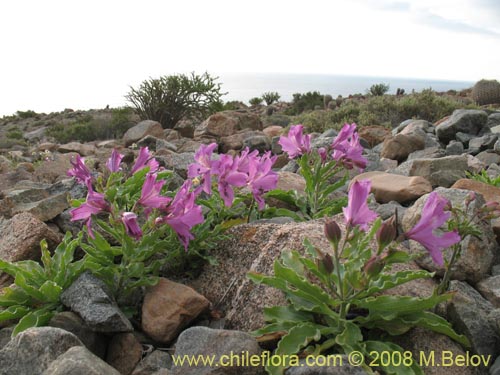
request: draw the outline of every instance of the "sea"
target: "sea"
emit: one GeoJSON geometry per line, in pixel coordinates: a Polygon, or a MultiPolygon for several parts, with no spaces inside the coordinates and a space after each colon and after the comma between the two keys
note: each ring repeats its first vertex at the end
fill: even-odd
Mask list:
{"type": "Polygon", "coordinates": [[[405,93],[418,92],[429,88],[438,92],[444,92],[450,90],[460,90],[472,87],[476,82],[405,78],[337,75],[307,74],[256,73],[226,73],[217,75],[221,84],[222,91],[228,93],[223,97],[224,101],[238,100],[247,103],[249,99],[260,96],[265,92],[273,91],[279,93],[282,101],[291,101],[294,93],[305,93],[311,91],[318,91],[322,94],[330,94],[334,98],[339,95],[346,96],[353,94],[365,94],[372,85],[381,83],[389,85],[389,94],[395,94],[398,88],[404,89],[405,93]]]}

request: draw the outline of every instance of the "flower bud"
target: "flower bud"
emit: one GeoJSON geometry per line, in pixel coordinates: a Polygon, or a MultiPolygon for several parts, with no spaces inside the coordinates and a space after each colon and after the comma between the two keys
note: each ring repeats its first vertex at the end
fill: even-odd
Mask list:
{"type": "Polygon", "coordinates": [[[380,249],[383,249],[396,239],[397,233],[397,229],[395,219],[395,215],[390,218],[383,223],[378,231],[377,230],[376,236],[380,249]]]}
{"type": "Polygon", "coordinates": [[[331,255],[329,253],[325,253],[321,260],[321,261],[323,265],[326,272],[327,273],[329,274],[333,272],[334,268],[333,260],[331,255]]]}
{"type": "Polygon", "coordinates": [[[339,242],[342,236],[341,230],[337,223],[335,221],[331,220],[327,220],[325,223],[324,228],[324,232],[326,237],[330,242],[336,246],[339,242]]]}
{"type": "Polygon", "coordinates": [[[465,207],[467,208],[470,204],[472,202],[476,199],[476,195],[474,191],[470,191],[466,198],[465,199],[465,207]]]}
{"type": "Polygon", "coordinates": [[[385,266],[385,263],[380,256],[376,255],[375,255],[367,261],[363,268],[363,270],[369,277],[373,277],[378,275],[382,270],[385,266]]]}
{"type": "Polygon", "coordinates": [[[317,149],[318,153],[320,156],[322,163],[325,164],[327,160],[328,154],[327,155],[327,150],[323,147],[317,149]]]}

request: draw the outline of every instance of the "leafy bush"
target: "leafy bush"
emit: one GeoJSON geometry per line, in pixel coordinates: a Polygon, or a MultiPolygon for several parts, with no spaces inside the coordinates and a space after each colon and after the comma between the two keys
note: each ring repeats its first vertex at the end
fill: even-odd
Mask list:
{"type": "Polygon", "coordinates": [[[261,95],[262,99],[266,102],[266,105],[271,105],[275,102],[277,102],[280,98],[280,96],[278,92],[266,92],[261,95]]]}
{"type": "Polygon", "coordinates": [[[317,107],[323,108],[323,95],[316,91],[313,92],[308,92],[304,94],[297,93],[293,94],[292,106],[285,111],[285,114],[290,115],[297,115],[307,110],[313,110],[317,107]]]}
{"type": "Polygon", "coordinates": [[[195,75],[193,71],[189,76],[184,74],[164,76],[157,79],[152,78],[142,82],[138,89],[131,87],[130,91],[125,97],[133,106],[142,119],[148,119],[155,120],[161,123],[164,128],[173,128],[183,117],[196,116],[204,116],[219,111],[222,104],[221,97],[226,94],[221,93],[221,85],[215,82],[219,77],[212,77],[207,73],[200,75],[195,75]]]}
{"type": "Polygon", "coordinates": [[[23,119],[32,118],[37,116],[37,114],[35,111],[31,110],[26,110],[28,111],[17,111],[16,114],[19,118],[23,119]]]}
{"type": "Polygon", "coordinates": [[[254,97],[249,100],[249,104],[253,106],[255,106],[260,105],[263,101],[263,99],[259,97],[254,97]]]}
{"type": "Polygon", "coordinates": [[[45,240],[41,242],[42,264],[31,260],[27,260],[11,263],[0,259],[0,270],[14,277],[14,286],[4,287],[0,297],[0,322],[11,320],[19,320],[13,331],[13,336],[28,328],[45,325],[55,313],[62,310],[62,304],[60,300],[61,293],[70,286],[83,270],[83,261],[73,262],[73,256],[80,238],[72,239],[71,233],[67,233],[62,242],[56,248],[52,257],[49,251],[45,240]]]}
{"type": "Polygon", "coordinates": [[[376,84],[372,85],[368,91],[368,93],[374,96],[381,96],[385,94],[389,91],[389,85],[388,85],[381,83],[380,84],[376,84]]]}
{"type": "Polygon", "coordinates": [[[21,130],[17,129],[12,129],[8,131],[6,135],[8,139],[23,139],[23,134],[21,130]]]}
{"type": "Polygon", "coordinates": [[[482,170],[481,172],[477,173],[473,173],[466,171],[466,174],[467,178],[471,179],[488,184],[493,186],[500,187],[500,176],[492,177],[488,174],[486,170],[482,170]]]}

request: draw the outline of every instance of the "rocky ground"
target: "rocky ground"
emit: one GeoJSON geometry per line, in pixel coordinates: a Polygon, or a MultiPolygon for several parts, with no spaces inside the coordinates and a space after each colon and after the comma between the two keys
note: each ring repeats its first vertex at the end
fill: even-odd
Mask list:
{"type": "MultiPolygon", "coordinates": [[[[249,333],[263,324],[262,307],[284,304],[283,294],[264,286],[256,286],[245,277],[248,271],[271,273],[273,260],[284,250],[301,249],[305,236],[318,246],[327,247],[322,220],[299,223],[280,218],[236,226],[231,229],[232,239],[221,243],[212,255],[218,260],[218,266],[206,266],[197,278],[178,282],[164,278],[155,286],[145,291],[140,322],[130,323],[107,294],[101,282],[89,274],[83,274],[62,296],[67,310],[56,315],[46,327],[28,329],[11,340],[12,327],[6,326],[0,330],[0,374],[232,374],[265,374],[262,368],[199,368],[177,367],[172,364],[171,354],[224,354],[230,351],[260,354],[263,349],[249,333]]],[[[148,146],[162,166],[175,172],[172,188],[180,185],[187,174],[187,167],[193,160],[194,151],[203,143],[218,142],[220,152],[236,153],[244,147],[261,151],[271,150],[279,156],[275,166],[279,171],[281,189],[304,190],[304,180],[297,172],[296,164],[283,155],[277,142],[285,128],[278,125],[264,126],[258,114],[245,110],[219,112],[200,123],[185,121],[174,129],[163,129],[157,121],[143,121],[128,130],[122,139],[87,143],[56,144],[44,135],[44,124],[34,124],[47,119],[29,119],[21,126],[31,145],[4,150],[0,159],[0,258],[10,261],[40,258],[39,241],[45,238],[52,250],[66,231],[79,232],[79,224],[70,221],[68,197],[82,198],[86,192],[66,175],[72,157],[77,153],[92,161],[96,167],[102,166],[115,146],[126,155],[124,161],[132,161],[137,146],[148,146]]],[[[478,195],[474,209],[479,209],[487,201],[500,202],[500,188],[467,178],[466,173],[484,170],[494,178],[500,174],[500,112],[488,110],[457,110],[450,116],[435,123],[419,120],[408,120],[391,130],[380,126],[362,127],[360,132],[369,164],[365,172],[351,177],[372,180],[371,206],[385,219],[398,210],[400,228],[409,229],[418,220],[422,206],[431,191],[436,190],[456,205],[461,205],[471,190],[478,195]]],[[[500,222],[481,223],[482,237],[468,239],[462,243],[462,256],[453,274],[452,288],[456,293],[452,301],[442,307],[440,313],[471,341],[473,353],[492,356],[490,369],[468,366],[446,368],[446,374],[500,373],[500,326],[500,222]]],[[[449,350],[465,356],[465,350],[445,336],[416,328],[395,340],[412,353],[449,350]]],[[[341,368],[292,368],[286,374],[359,374],[361,369],[345,366],[341,368]]],[[[428,296],[437,282],[433,279],[405,284],[398,292],[416,296],[428,296]]],[[[329,130],[322,134],[316,134],[312,145],[319,147],[330,143],[337,132],[329,130]]],[[[426,257],[406,266],[440,272],[426,257]]],[[[422,251],[415,242],[400,245],[410,252],[422,251]]],[[[424,367],[425,374],[443,374],[442,368],[424,367]]],[[[0,277],[0,286],[10,281],[0,277]]]]}

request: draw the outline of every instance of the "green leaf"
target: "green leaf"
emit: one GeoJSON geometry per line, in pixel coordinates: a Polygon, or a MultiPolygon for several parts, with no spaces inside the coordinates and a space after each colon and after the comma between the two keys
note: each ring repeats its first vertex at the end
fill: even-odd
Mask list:
{"type": "Polygon", "coordinates": [[[0,305],[5,307],[15,305],[28,305],[31,299],[31,297],[22,289],[16,286],[11,287],[4,287],[0,296],[0,305]]]}
{"type": "Polygon", "coordinates": [[[63,291],[63,289],[53,281],[48,280],[40,287],[40,291],[45,296],[44,300],[48,302],[58,302],[61,294],[63,291]]]}
{"type": "Polygon", "coordinates": [[[22,273],[18,273],[18,274],[15,278],[15,284],[20,287],[31,297],[40,301],[46,301],[44,294],[41,292],[35,287],[29,284],[25,278],[22,273]]]}
{"type": "Polygon", "coordinates": [[[371,280],[369,285],[367,289],[358,295],[359,299],[367,297],[379,292],[390,289],[399,285],[418,279],[432,278],[434,274],[424,270],[407,270],[405,271],[401,271],[391,274],[382,274],[379,278],[375,280],[371,280]]]}
{"type": "Polygon", "coordinates": [[[16,336],[19,333],[29,328],[33,327],[37,327],[46,325],[54,315],[55,311],[52,311],[48,308],[42,308],[37,310],[30,312],[23,317],[18,323],[15,327],[12,333],[12,337],[16,336]]]}
{"type": "Polygon", "coordinates": [[[276,306],[272,307],[264,308],[264,319],[268,322],[298,322],[313,321],[314,317],[311,313],[296,310],[291,306],[276,306]]]}
{"type": "Polygon", "coordinates": [[[28,313],[29,313],[30,309],[29,307],[20,305],[14,305],[2,310],[0,310],[0,322],[7,321],[13,319],[18,319],[24,316],[28,313]]]}
{"type": "Polygon", "coordinates": [[[344,330],[340,334],[336,336],[335,341],[339,345],[344,349],[346,353],[350,353],[358,348],[359,343],[363,341],[363,336],[360,329],[357,325],[352,322],[348,321],[343,321],[345,322],[340,323],[344,325],[344,330]]]}
{"type": "Polygon", "coordinates": [[[394,374],[401,375],[425,375],[414,359],[411,365],[407,366],[403,363],[399,364],[399,359],[403,357],[404,350],[396,344],[390,342],[372,341],[364,341],[366,353],[370,353],[374,352],[381,353],[392,353],[397,352],[401,353],[401,356],[391,356],[390,360],[383,360],[380,356],[378,361],[376,358],[367,358],[364,363],[368,363],[376,359],[377,364],[383,369],[386,374],[390,375],[394,374]],[[398,359],[393,362],[392,358],[398,359]]]}
{"type": "Polygon", "coordinates": [[[395,313],[399,315],[430,309],[440,303],[450,299],[453,296],[450,294],[445,294],[441,295],[435,295],[425,298],[421,298],[406,296],[393,296],[385,295],[374,297],[370,297],[355,302],[356,305],[361,308],[367,309],[371,312],[386,312],[395,313]]]}
{"type": "Polygon", "coordinates": [[[283,321],[281,322],[280,322],[268,324],[261,328],[250,333],[253,335],[256,336],[261,336],[278,332],[287,332],[291,329],[297,325],[297,322],[283,321]]]}

